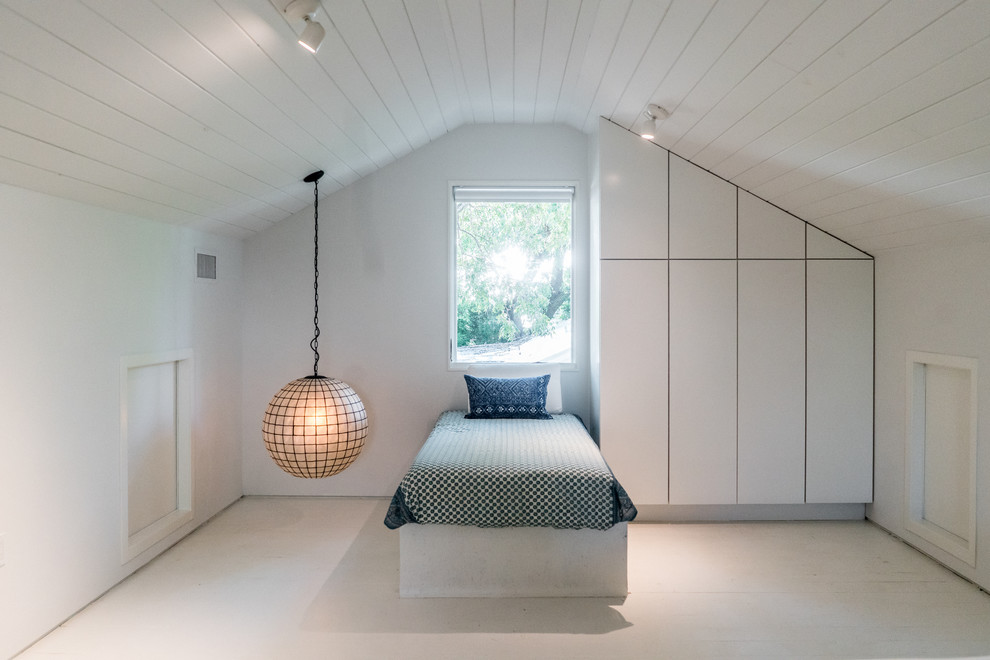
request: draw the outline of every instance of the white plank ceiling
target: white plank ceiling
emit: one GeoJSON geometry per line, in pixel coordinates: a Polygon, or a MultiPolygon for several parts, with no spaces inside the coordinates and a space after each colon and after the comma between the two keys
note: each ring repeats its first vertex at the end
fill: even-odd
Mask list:
{"type": "Polygon", "coordinates": [[[316,17],[328,34],[315,57],[295,44],[303,25],[279,11],[289,0],[0,0],[0,181],[141,216],[235,236],[250,236],[311,204],[312,188],[300,179],[314,169],[326,170],[320,193],[331,193],[467,123],[563,123],[590,134],[601,116],[635,130],[647,103],[658,103],[673,113],[661,125],[655,142],[869,252],[928,242],[990,240],[990,0],[324,0],[316,17]]]}

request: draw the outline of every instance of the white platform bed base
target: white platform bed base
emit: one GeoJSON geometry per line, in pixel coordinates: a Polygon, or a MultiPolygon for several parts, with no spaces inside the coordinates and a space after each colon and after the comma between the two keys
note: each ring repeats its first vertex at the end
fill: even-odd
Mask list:
{"type": "Polygon", "coordinates": [[[622,522],[605,531],[588,529],[560,529],[536,527],[487,528],[453,525],[422,525],[410,523],[400,527],[400,597],[601,597],[624,598],[627,594],[627,523],[622,522]]]}

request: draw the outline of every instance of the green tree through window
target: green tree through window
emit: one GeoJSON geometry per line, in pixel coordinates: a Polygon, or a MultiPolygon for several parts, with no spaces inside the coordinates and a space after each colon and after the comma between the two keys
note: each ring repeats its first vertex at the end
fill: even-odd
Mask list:
{"type": "Polygon", "coordinates": [[[571,286],[572,188],[455,188],[456,317],[454,362],[571,362],[571,286]]]}

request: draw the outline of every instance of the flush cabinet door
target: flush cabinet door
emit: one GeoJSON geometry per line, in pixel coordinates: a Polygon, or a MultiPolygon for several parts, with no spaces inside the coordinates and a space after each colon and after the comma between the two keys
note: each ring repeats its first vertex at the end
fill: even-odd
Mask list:
{"type": "Polygon", "coordinates": [[[667,308],[668,262],[657,260],[607,260],[601,262],[600,417],[600,442],[603,455],[619,481],[636,504],[664,504],[668,502],[667,398],[667,308]]]}
{"type": "Polygon", "coordinates": [[[675,155],[671,155],[669,166],[670,189],[669,194],[669,255],[671,259],[734,259],[737,255],[737,240],[736,187],[726,181],[675,155]]]}
{"type": "Polygon", "coordinates": [[[807,476],[807,501],[817,503],[872,502],[873,446],[873,261],[864,259],[835,260],[809,260],[807,264],[807,476]]]}
{"type": "Polygon", "coordinates": [[[600,203],[600,259],[666,259],[668,254],[668,152],[654,144],[603,119],[600,123],[599,156],[601,198],[600,203]]]}
{"type": "Polygon", "coordinates": [[[736,260],[686,260],[670,262],[670,504],[726,504],[736,502],[736,415],[737,357],[736,260]]]}
{"type": "Polygon", "coordinates": [[[739,262],[738,502],[746,504],[804,503],[805,469],[805,264],[803,260],[747,260],[739,262]]]}

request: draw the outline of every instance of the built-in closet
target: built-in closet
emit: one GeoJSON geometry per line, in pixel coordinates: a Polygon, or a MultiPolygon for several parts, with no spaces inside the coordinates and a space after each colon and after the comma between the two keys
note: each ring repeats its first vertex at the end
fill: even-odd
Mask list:
{"type": "Polygon", "coordinates": [[[707,171],[602,119],[592,171],[592,228],[594,235],[593,309],[597,309],[594,357],[594,428],[607,461],[637,505],[739,505],[865,503],[872,500],[873,422],[873,258],[707,171]]]}

